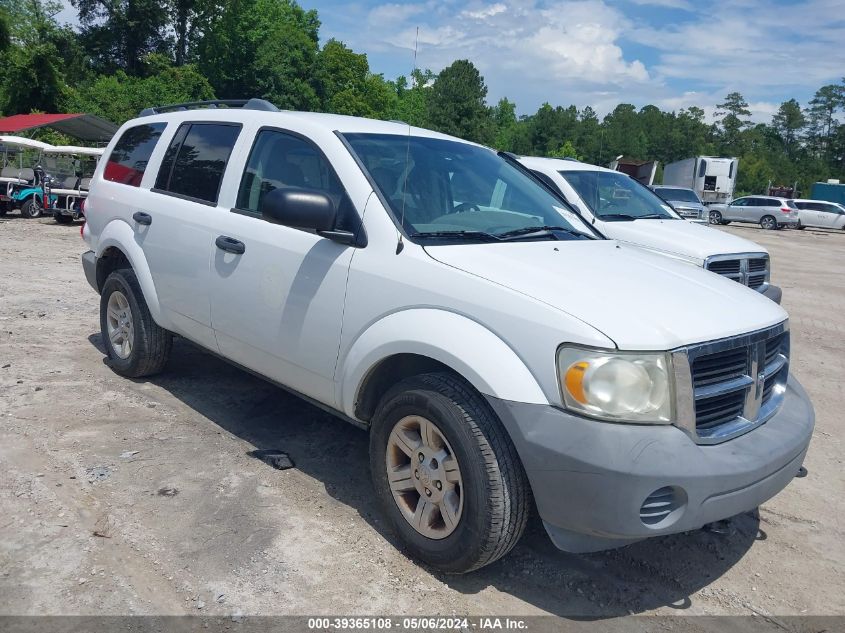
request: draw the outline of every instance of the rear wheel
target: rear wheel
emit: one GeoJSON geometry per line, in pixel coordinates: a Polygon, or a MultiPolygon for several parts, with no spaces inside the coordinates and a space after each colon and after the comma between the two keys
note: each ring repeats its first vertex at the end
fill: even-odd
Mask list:
{"type": "Polygon", "coordinates": [[[804,225],[799,221],[797,225],[794,227],[798,230],[803,230],[807,227],[804,225]]]}
{"type": "Polygon", "coordinates": [[[778,227],[777,220],[772,216],[768,215],[762,217],[760,221],[760,225],[762,229],[769,230],[776,230],[778,227]]]}
{"type": "Polygon", "coordinates": [[[103,286],[100,304],[101,333],[112,368],[119,374],[133,378],[152,375],[160,372],[167,362],[172,344],[171,333],[157,325],[152,318],[133,269],[119,269],[109,275],[103,286]]]}
{"type": "Polygon", "coordinates": [[[24,201],[21,207],[21,215],[25,217],[34,219],[40,217],[43,213],[43,208],[40,201],[34,196],[32,196],[25,201],[24,201]]]}
{"type": "Polygon", "coordinates": [[[710,224],[719,225],[723,224],[722,214],[718,211],[713,210],[709,212],[709,220],[710,224]]]}
{"type": "Polygon", "coordinates": [[[54,213],[54,218],[57,223],[62,224],[69,224],[73,222],[73,217],[59,213],[54,213]]]}
{"type": "Polygon", "coordinates": [[[436,568],[449,573],[465,573],[491,563],[509,552],[523,534],[529,510],[530,493],[526,476],[509,436],[485,400],[457,377],[444,373],[433,373],[410,378],[399,383],[383,397],[374,416],[370,433],[370,463],[375,491],[396,532],[413,556],[436,568]]]}

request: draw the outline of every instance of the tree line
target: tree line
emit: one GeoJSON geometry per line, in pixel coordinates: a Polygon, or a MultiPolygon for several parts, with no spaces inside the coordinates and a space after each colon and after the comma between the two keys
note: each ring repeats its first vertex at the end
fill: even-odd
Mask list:
{"type": "Polygon", "coordinates": [[[55,0],[0,0],[0,114],[87,111],[121,124],[147,106],[219,98],[262,97],[285,109],[320,111],[402,121],[437,130],[519,154],[570,157],[603,165],[618,156],[666,163],[700,154],[740,157],[738,190],[742,193],[762,193],[768,183],[791,186],[795,181],[805,194],[813,181],[845,177],[845,125],[839,120],[845,109],[845,81],[820,87],[808,104],[785,100],[768,123],[751,123],[748,103],[739,92],[731,92],[716,108],[715,122],[707,123],[704,110],[696,105],[674,111],[623,103],[601,118],[592,108],[543,104],[534,114],[518,116],[516,104],[505,97],[490,106],[483,76],[470,60],[457,60],[438,73],[423,69],[391,80],[371,71],[366,55],[354,51],[335,38],[319,44],[319,14],[291,0],[71,0],[80,20],[77,28],[59,24],[56,17],[63,6],[55,0]]]}

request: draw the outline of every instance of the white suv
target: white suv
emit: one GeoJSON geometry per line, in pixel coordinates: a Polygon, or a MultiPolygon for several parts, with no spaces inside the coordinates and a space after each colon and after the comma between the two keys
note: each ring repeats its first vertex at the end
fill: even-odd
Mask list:
{"type": "Polygon", "coordinates": [[[100,297],[101,329],[113,371],[129,377],[147,376],[164,369],[175,333],[298,394],[369,432],[373,491],[412,555],[446,572],[468,572],[507,554],[522,534],[533,500],[554,543],[565,551],[582,552],[615,547],[656,535],[686,531],[754,508],[786,486],[802,467],[815,419],[806,393],[790,374],[788,316],[777,304],[733,281],[602,237],[509,158],[475,144],[403,124],[315,113],[278,112],[262,101],[249,101],[238,107],[160,109],[125,124],[110,144],[94,176],[86,209],[84,272],[100,297]]]}
{"type": "Polygon", "coordinates": [[[686,221],[663,198],[628,175],[602,167],[568,159],[521,157],[520,161],[551,189],[579,211],[583,218],[608,237],[704,268],[748,286],[780,304],[782,289],[771,284],[769,255],[765,248],[753,242],[697,223],[686,221]]]}

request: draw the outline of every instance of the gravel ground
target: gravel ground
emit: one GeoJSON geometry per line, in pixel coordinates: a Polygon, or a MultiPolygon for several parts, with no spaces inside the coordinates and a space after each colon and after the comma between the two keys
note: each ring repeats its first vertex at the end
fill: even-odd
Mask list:
{"type": "Polygon", "coordinates": [[[817,426],[806,464],[810,472],[757,511],[735,517],[715,531],[700,531],[652,540],[598,555],[569,555],[557,551],[536,523],[509,557],[466,577],[446,577],[417,565],[402,553],[380,517],[369,487],[366,434],[301,401],[180,341],[164,374],[149,380],[126,381],[106,366],[98,323],[98,297],[87,285],[80,266],[79,226],[58,226],[51,220],[26,221],[13,215],[0,222],[0,614],[514,614],[547,614],[607,617],[628,614],[845,614],[845,557],[842,442],[845,401],[841,387],[845,366],[845,233],[820,230],[770,232],[732,225],[724,230],[764,243],[773,255],[773,281],[783,287],[793,338],[793,370],[810,393],[817,411],[817,426]],[[254,449],[279,449],[290,454],[296,468],[279,471],[248,455],[254,449]]]}

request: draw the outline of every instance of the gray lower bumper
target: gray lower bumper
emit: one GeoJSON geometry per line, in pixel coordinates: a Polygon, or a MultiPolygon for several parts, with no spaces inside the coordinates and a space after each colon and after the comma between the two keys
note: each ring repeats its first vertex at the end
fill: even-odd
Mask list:
{"type": "Polygon", "coordinates": [[[769,285],[762,294],[778,304],[781,304],[782,296],[782,291],[780,287],[769,285]]]}
{"type": "Polygon", "coordinates": [[[678,427],[610,424],[577,417],[553,407],[510,402],[487,397],[513,439],[531,484],[538,510],[552,540],[561,549],[572,552],[588,552],[622,546],[648,537],[697,529],[706,524],[753,509],[779,492],[791,481],[801,467],[814,428],[814,412],[806,393],[797,381],[790,377],[781,411],[763,425],[742,436],[717,445],[698,445],[678,427]],[[670,520],[652,528],[640,519],[641,504],[652,492],[670,485],[681,492],[685,502],[670,520]]]}
{"type": "Polygon", "coordinates": [[[81,256],[82,265],[87,280],[94,290],[99,293],[98,283],[97,285],[96,266],[97,266],[95,253],[90,250],[85,252],[81,256]]]}

